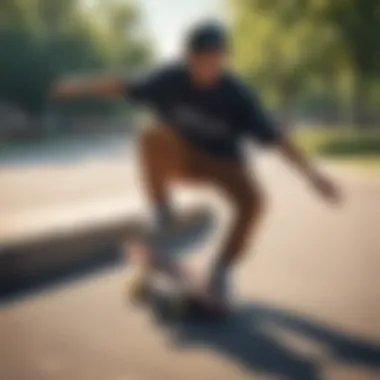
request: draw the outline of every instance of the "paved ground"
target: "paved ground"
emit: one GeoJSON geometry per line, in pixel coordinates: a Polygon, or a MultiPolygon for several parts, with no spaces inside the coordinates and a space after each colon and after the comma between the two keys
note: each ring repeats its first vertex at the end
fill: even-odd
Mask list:
{"type": "MultiPolygon", "coordinates": [[[[9,380],[38,379],[113,379],[141,380],[160,379],[311,379],[363,380],[380,378],[380,240],[378,229],[380,214],[380,186],[377,180],[336,173],[346,192],[346,205],[336,210],[317,201],[302,183],[274,159],[266,157],[260,161],[258,169],[268,190],[270,209],[255,248],[251,244],[246,261],[236,272],[236,288],[239,305],[235,317],[221,326],[189,326],[167,329],[158,328],[145,314],[127,304],[124,295],[126,268],[109,268],[87,277],[2,305],[0,316],[0,378],[9,380]]],[[[72,203],[79,215],[85,215],[96,204],[101,205],[96,213],[114,212],[140,200],[133,160],[123,147],[116,144],[112,149],[82,156],[71,154],[70,159],[44,160],[36,156],[26,168],[23,161],[9,159],[3,161],[0,173],[0,203],[7,220],[0,225],[3,239],[20,234],[17,225],[24,222],[25,228],[39,217],[41,226],[45,220],[66,210],[68,221],[74,214],[72,203]]],[[[195,266],[212,258],[213,239],[206,249],[192,258],[195,266]]],[[[216,197],[208,194],[220,212],[223,220],[227,213],[216,197]]]]}

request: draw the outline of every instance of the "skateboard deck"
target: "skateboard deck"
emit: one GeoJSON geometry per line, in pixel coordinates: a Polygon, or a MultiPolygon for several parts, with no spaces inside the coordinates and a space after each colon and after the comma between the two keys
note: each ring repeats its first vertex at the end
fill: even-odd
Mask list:
{"type": "Polygon", "coordinates": [[[129,300],[146,309],[154,316],[157,321],[168,323],[168,322],[191,321],[195,322],[200,321],[215,321],[224,318],[228,314],[219,312],[214,308],[207,297],[203,286],[199,284],[194,280],[194,285],[185,289],[180,289],[173,281],[168,284],[167,280],[165,285],[153,280],[149,287],[143,284],[138,277],[129,283],[128,292],[129,300]]]}
{"type": "Polygon", "coordinates": [[[140,302],[138,305],[148,311],[158,323],[185,322],[201,322],[222,320],[221,319],[227,315],[215,312],[208,306],[206,301],[199,296],[195,295],[190,295],[172,290],[159,288],[160,287],[153,286],[150,290],[149,294],[144,301],[140,302]]]}
{"type": "Polygon", "coordinates": [[[212,312],[210,307],[208,307],[205,301],[195,296],[190,297],[185,294],[176,294],[167,290],[155,288],[152,292],[151,297],[147,305],[158,322],[168,323],[173,322],[204,322],[212,321],[214,322],[221,319],[222,315],[212,312]]]}

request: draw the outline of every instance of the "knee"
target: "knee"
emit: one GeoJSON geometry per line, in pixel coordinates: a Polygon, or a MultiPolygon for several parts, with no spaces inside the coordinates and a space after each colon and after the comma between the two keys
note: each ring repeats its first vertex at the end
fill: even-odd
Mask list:
{"type": "Polygon", "coordinates": [[[140,146],[143,150],[147,150],[149,151],[156,146],[159,140],[157,130],[157,128],[151,125],[146,125],[148,126],[144,126],[144,127],[140,134],[139,138],[139,142],[140,146]]]}
{"type": "Polygon", "coordinates": [[[157,167],[158,163],[162,161],[163,153],[168,150],[166,142],[161,130],[157,126],[153,125],[144,129],[140,134],[139,139],[139,152],[140,158],[145,165],[157,167]]]}
{"type": "Polygon", "coordinates": [[[164,153],[171,152],[176,145],[176,142],[171,133],[170,128],[164,125],[157,123],[153,123],[145,126],[140,134],[140,138],[139,141],[141,149],[146,153],[155,155],[157,152],[161,155],[164,153]]]}

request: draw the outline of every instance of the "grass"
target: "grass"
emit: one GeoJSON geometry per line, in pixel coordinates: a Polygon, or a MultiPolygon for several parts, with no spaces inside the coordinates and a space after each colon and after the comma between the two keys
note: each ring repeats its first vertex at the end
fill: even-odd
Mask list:
{"type": "Polygon", "coordinates": [[[370,169],[380,169],[380,130],[373,130],[363,131],[344,128],[331,128],[321,127],[323,128],[301,129],[294,131],[293,136],[296,142],[308,152],[319,156],[325,158],[346,163],[351,165],[364,167],[370,169]]]}

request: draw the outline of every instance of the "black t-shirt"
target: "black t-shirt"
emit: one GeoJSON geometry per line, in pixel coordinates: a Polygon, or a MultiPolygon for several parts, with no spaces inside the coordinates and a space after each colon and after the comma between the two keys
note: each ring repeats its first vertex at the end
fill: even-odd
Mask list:
{"type": "Polygon", "coordinates": [[[144,77],[126,82],[126,96],[132,99],[150,106],[157,114],[159,118],[173,128],[188,141],[209,154],[230,158],[240,158],[241,154],[240,141],[245,137],[252,137],[259,142],[269,144],[277,140],[280,134],[267,116],[255,95],[236,77],[230,73],[225,73],[215,85],[210,88],[199,88],[192,82],[185,65],[175,64],[160,69],[144,77]]]}

